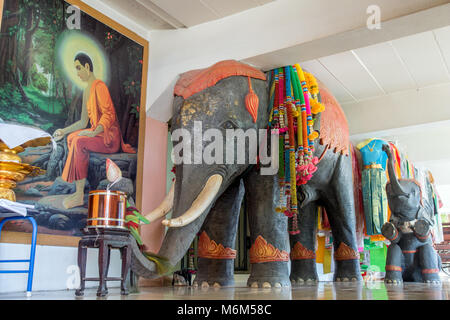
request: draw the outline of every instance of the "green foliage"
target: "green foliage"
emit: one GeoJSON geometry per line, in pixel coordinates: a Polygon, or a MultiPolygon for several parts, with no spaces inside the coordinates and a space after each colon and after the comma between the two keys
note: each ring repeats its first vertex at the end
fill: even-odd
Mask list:
{"type": "Polygon", "coordinates": [[[19,30],[19,26],[18,25],[14,25],[14,26],[9,27],[7,31],[8,36],[11,37],[15,35],[19,30]]]}
{"type": "Polygon", "coordinates": [[[28,113],[22,111],[24,107],[28,106],[23,102],[22,97],[19,91],[14,88],[11,84],[7,84],[3,87],[0,87],[0,118],[7,121],[13,119],[18,122],[29,125],[33,125],[33,121],[28,113]]]}
{"type": "MultiPolygon", "coordinates": [[[[37,114],[34,105],[24,101],[19,91],[10,84],[0,87],[0,118],[6,121],[12,121],[28,125],[36,126],[36,120],[39,119],[39,114],[37,114]],[[36,119],[33,119],[34,116],[36,119]]],[[[29,88],[25,87],[24,91],[30,93],[26,95],[29,97],[36,97],[42,95],[39,90],[31,87],[29,88]]],[[[54,124],[50,121],[48,121],[44,124],[40,123],[39,127],[46,131],[53,127],[54,124]]]]}
{"type": "Polygon", "coordinates": [[[22,97],[19,91],[14,88],[12,84],[8,83],[3,87],[0,87],[0,109],[7,109],[13,106],[19,105],[23,104],[22,99],[22,97]]]}
{"type": "Polygon", "coordinates": [[[141,82],[133,79],[132,77],[129,77],[127,81],[124,82],[124,86],[125,92],[127,95],[131,95],[134,97],[140,97],[141,86],[141,82]]]}
{"type": "Polygon", "coordinates": [[[124,81],[123,86],[125,93],[131,98],[133,103],[131,104],[132,108],[129,113],[136,115],[136,119],[139,119],[142,84],[141,81],[142,76],[143,56],[143,51],[141,46],[136,45],[127,47],[128,55],[128,61],[129,73],[130,75],[126,81],[124,81]]]}
{"type": "Polygon", "coordinates": [[[122,37],[122,35],[118,33],[113,30],[112,30],[108,32],[105,32],[105,38],[104,43],[105,49],[107,49],[109,51],[113,50],[116,45],[117,44],[121,41],[122,37]]]}
{"type": "Polygon", "coordinates": [[[31,77],[33,85],[36,88],[43,92],[47,92],[49,87],[48,84],[48,80],[43,74],[38,72],[36,65],[34,63],[31,69],[31,77]]]}
{"type": "Polygon", "coordinates": [[[39,89],[32,87],[24,87],[24,90],[27,95],[27,97],[31,100],[33,104],[37,106],[42,110],[49,113],[58,114],[62,112],[64,103],[62,99],[56,99],[53,97],[44,95],[39,89]]]}
{"type": "Polygon", "coordinates": [[[137,120],[138,119],[139,119],[140,110],[140,106],[136,104],[133,104],[132,107],[132,109],[130,113],[133,114],[135,114],[137,120]]]}

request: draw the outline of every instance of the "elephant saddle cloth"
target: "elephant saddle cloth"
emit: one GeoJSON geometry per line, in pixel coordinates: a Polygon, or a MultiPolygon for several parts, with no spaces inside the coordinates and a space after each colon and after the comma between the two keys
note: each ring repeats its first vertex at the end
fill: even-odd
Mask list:
{"type": "Polygon", "coordinates": [[[181,96],[185,99],[207,88],[215,85],[219,81],[225,78],[233,76],[244,76],[266,81],[266,75],[261,71],[246,64],[233,60],[225,60],[219,62],[208,68],[189,71],[181,75],[175,86],[174,93],[176,95],[181,96]]]}
{"type": "Polygon", "coordinates": [[[341,153],[345,155],[349,155],[349,130],[347,120],[343,111],[338,102],[326,87],[318,79],[321,101],[325,106],[325,110],[321,113],[320,128],[320,143],[323,145],[328,145],[330,150],[332,150],[337,153],[341,153]]]}

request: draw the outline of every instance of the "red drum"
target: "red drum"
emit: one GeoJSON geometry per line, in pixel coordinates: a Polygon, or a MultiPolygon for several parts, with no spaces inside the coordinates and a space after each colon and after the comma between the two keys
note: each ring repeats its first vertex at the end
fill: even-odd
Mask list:
{"type": "Polygon", "coordinates": [[[126,229],[125,223],[126,205],[126,194],[120,191],[102,190],[90,191],[89,194],[87,227],[88,228],[115,228],[126,229]]]}

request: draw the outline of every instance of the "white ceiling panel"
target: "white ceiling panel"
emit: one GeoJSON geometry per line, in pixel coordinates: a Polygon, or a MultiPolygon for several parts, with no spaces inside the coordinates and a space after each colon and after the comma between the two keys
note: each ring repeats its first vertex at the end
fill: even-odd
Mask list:
{"type": "Polygon", "coordinates": [[[149,12],[145,5],[145,0],[142,4],[136,1],[110,0],[102,0],[103,3],[114,8],[120,12],[127,12],[127,16],[132,17],[133,21],[143,26],[148,29],[173,29],[173,27],[164,20],[157,16],[149,12]]]}
{"type": "Polygon", "coordinates": [[[187,27],[191,27],[203,23],[221,18],[259,6],[274,1],[272,0],[173,0],[169,1],[165,0],[146,0],[151,2],[185,25],[187,27]]]}
{"type": "Polygon", "coordinates": [[[443,56],[446,68],[448,73],[450,73],[450,26],[447,27],[438,29],[434,31],[434,34],[439,47],[443,56]]]}
{"type": "Polygon", "coordinates": [[[390,43],[383,43],[355,50],[354,51],[380,85],[387,94],[415,88],[415,84],[407,69],[405,67],[402,61],[390,43]]]}
{"type": "Polygon", "coordinates": [[[426,32],[391,41],[393,45],[403,60],[418,86],[422,87],[450,81],[450,79],[439,47],[434,37],[433,32],[426,32]]]}
{"type": "Polygon", "coordinates": [[[221,0],[201,0],[205,5],[214,11],[221,17],[223,17],[234,14],[238,12],[244,11],[254,7],[258,5],[254,0],[229,0],[225,1],[221,0]]]}
{"type": "Polygon", "coordinates": [[[320,58],[319,61],[325,66],[328,71],[332,73],[355,98],[359,100],[379,96],[385,94],[364,67],[358,60],[352,52],[349,51],[326,57],[320,58]]]}
{"type": "Polygon", "coordinates": [[[355,100],[352,96],[338,80],[325,68],[323,66],[319,61],[315,60],[311,60],[300,64],[302,68],[311,73],[321,81],[333,94],[338,101],[342,103],[354,102],[355,100]]]}
{"type": "Polygon", "coordinates": [[[199,0],[168,1],[166,0],[151,0],[151,1],[170,15],[182,23],[187,27],[189,27],[209,21],[214,20],[221,18],[216,13],[208,8],[199,0]]]}
{"type": "Polygon", "coordinates": [[[259,5],[262,5],[272,2],[277,0],[252,0],[255,2],[259,5]]]}

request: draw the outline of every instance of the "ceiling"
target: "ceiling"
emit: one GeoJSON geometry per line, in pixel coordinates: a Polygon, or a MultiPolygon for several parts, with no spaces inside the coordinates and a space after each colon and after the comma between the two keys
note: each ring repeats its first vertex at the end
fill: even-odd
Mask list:
{"type": "Polygon", "coordinates": [[[219,19],[250,9],[266,4],[275,0],[126,0],[102,0],[100,1],[119,12],[126,12],[127,15],[132,17],[135,22],[149,30],[157,30],[187,28],[192,27],[207,22],[219,19]]]}
{"type": "Polygon", "coordinates": [[[303,67],[317,76],[333,93],[339,102],[343,105],[353,103],[402,91],[414,89],[419,89],[435,85],[450,82],[450,26],[443,28],[361,48],[301,63],[303,67]]]}
{"type": "MultiPolygon", "coordinates": [[[[450,26],[426,32],[417,34],[378,44],[304,62],[300,64],[316,76],[330,89],[341,104],[346,114],[352,118],[349,112],[355,112],[360,106],[361,102],[386,96],[392,96],[402,92],[409,92],[442,85],[450,83],[450,26]]],[[[450,137],[450,122],[443,121],[401,128],[352,135],[351,140],[355,144],[368,138],[379,138],[394,142],[408,157],[416,167],[430,170],[434,174],[437,184],[443,188],[450,187],[450,151],[449,140],[429,138],[433,137],[450,137]]],[[[402,114],[395,114],[395,105],[391,105],[392,116],[401,118],[402,114]]],[[[384,119],[375,117],[372,121],[378,122],[384,119]]],[[[429,110],[433,110],[431,105],[423,105],[429,110]]]]}

